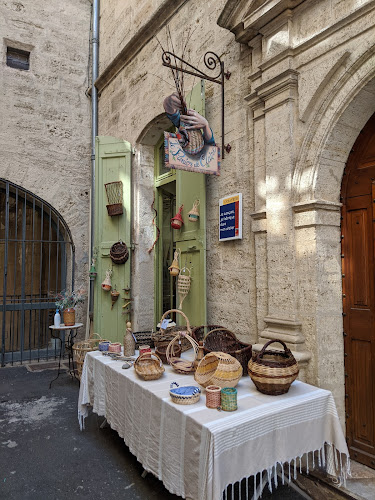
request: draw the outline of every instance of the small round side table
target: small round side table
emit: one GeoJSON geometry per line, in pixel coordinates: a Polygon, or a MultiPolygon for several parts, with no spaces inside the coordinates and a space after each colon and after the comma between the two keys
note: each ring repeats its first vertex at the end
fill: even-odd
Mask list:
{"type": "Polygon", "coordinates": [[[69,327],[63,324],[61,324],[58,328],[53,325],[49,327],[51,330],[51,336],[52,338],[60,340],[60,347],[59,360],[58,373],[56,377],[50,382],[49,388],[51,388],[53,382],[59,377],[60,373],[61,362],[63,346],[63,341],[60,335],[60,331],[70,331],[66,340],[64,335],[64,345],[68,352],[69,366],[69,370],[71,375],[73,374],[74,378],[76,378],[74,371],[73,349],[74,341],[75,336],[76,338],[78,328],[82,327],[84,323],[77,323],[69,327]],[[72,359],[72,371],[70,363],[72,359]]]}

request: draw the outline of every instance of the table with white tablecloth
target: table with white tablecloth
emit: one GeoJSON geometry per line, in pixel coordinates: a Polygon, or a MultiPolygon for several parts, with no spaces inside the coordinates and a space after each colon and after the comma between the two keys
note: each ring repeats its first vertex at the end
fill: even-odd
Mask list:
{"type": "Polygon", "coordinates": [[[146,471],[150,472],[160,479],[171,493],[193,500],[220,500],[224,491],[228,486],[244,479],[260,484],[262,475],[267,477],[271,487],[281,480],[293,478],[303,462],[307,468],[317,465],[327,466],[329,472],[344,482],[349,470],[349,457],[346,443],[331,392],[297,381],[293,383],[288,393],[280,396],[270,396],[259,393],[248,376],[242,377],[238,385],[238,410],[230,413],[206,408],[204,389],[198,403],[191,405],[180,405],[173,403],[169,395],[170,384],[174,381],[181,385],[197,385],[192,375],[180,375],[169,366],[159,380],[145,381],[137,376],[133,367],[126,370],[121,368],[123,363],[102,355],[99,350],[86,354],[81,381],[78,408],[79,421],[82,429],[90,405],[97,414],[105,417],[110,425],[123,438],[131,453],[135,455],[146,471]]]}

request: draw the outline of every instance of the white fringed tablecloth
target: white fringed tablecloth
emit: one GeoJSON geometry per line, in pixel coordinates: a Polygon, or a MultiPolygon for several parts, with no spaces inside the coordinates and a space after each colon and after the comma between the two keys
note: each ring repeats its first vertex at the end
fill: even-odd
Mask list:
{"type": "Polygon", "coordinates": [[[82,429],[91,404],[95,413],[105,417],[110,425],[124,439],[125,443],[147,471],[159,478],[170,492],[184,498],[196,500],[220,500],[227,486],[245,478],[259,486],[262,472],[268,479],[270,489],[277,485],[278,475],[284,480],[284,469],[281,465],[286,465],[287,472],[285,480],[295,476],[303,461],[308,468],[317,464],[326,466],[331,474],[338,476],[344,483],[350,467],[348,450],[331,392],[297,381],[293,383],[288,393],[281,396],[269,396],[259,393],[248,376],[242,378],[238,385],[238,410],[234,412],[218,411],[205,407],[205,390],[197,404],[184,406],[173,403],[168,395],[171,382],[175,381],[180,385],[197,385],[192,376],[177,374],[169,365],[160,380],[145,381],[137,376],[133,368],[122,369],[123,362],[113,360],[96,351],[86,354],[81,381],[78,405],[78,417],[82,429]]]}

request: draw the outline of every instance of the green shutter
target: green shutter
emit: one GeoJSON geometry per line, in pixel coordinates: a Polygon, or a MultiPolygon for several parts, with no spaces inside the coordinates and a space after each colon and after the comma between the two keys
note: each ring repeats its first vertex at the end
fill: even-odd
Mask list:
{"type": "MultiPolygon", "coordinates": [[[[181,230],[175,230],[176,246],[181,252],[181,269],[185,266],[192,269],[190,291],[183,303],[182,309],[189,319],[192,325],[205,325],[207,321],[206,304],[206,175],[202,174],[176,170],[176,206],[184,205],[183,214],[184,224],[181,230]],[[199,208],[200,216],[198,222],[192,222],[188,220],[188,214],[197,198],[200,202],[199,208]]],[[[203,80],[194,87],[186,99],[189,108],[194,109],[204,116],[205,112],[205,97],[203,80]]]]}
{"type": "Polygon", "coordinates": [[[122,342],[129,316],[122,314],[124,302],[123,298],[130,298],[131,273],[131,145],[127,142],[111,137],[96,137],[96,146],[95,191],[95,248],[97,255],[96,267],[97,275],[94,286],[94,331],[100,334],[105,339],[122,342]],[[106,206],[108,203],[104,184],[121,180],[123,184],[123,215],[109,217],[106,206]],[[121,265],[113,264],[109,254],[111,246],[119,240],[124,241],[129,248],[129,258],[127,262],[121,265]],[[111,310],[111,293],[102,290],[101,284],[105,277],[106,269],[112,269],[112,288],[120,292],[120,296],[111,310]],[[124,288],[130,289],[128,293],[124,293],[124,288]]]}

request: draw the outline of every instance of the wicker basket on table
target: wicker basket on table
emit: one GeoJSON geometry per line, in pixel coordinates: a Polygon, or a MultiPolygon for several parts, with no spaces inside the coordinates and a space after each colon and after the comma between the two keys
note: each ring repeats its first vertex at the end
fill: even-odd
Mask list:
{"type": "Polygon", "coordinates": [[[218,386],[222,388],[227,387],[235,387],[242,376],[243,370],[239,361],[232,356],[223,352],[210,352],[199,363],[194,376],[195,379],[201,386],[206,387],[211,385],[218,386]]]}
{"type": "MultiPolygon", "coordinates": [[[[184,331],[179,331],[171,341],[168,345],[166,352],[166,357],[167,361],[173,368],[177,372],[183,374],[188,374],[194,372],[196,368],[196,361],[198,354],[199,348],[198,344],[190,335],[184,331]],[[176,356],[173,356],[173,351],[175,350],[175,346],[181,345],[182,349],[182,340],[188,341],[194,350],[194,357],[192,360],[182,359],[176,356]]],[[[191,333],[191,330],[189,320],[183,312],[179,310],[172,310],[168,312],[175,312],[181,314],[185,318],[187,325],[187,331],[191,333]]],[[[163,316],[162,320],[165,318],[163,316]]]]}
{"type": "Polygon", "coordinates": [[[206,327],[203,326],[193,329],[193,337],[201,339],[205,328],[210,328],[210,330],[204,338],[203,343],[205,353],[221,351],[228,354],[237,359],[240,363],[243,369],[243,373],[246,374],[248,363],[251,358],[252,352],[252,345],[240,341],[233,332],[223,327],[213,328],[213,324],[206,327]]]}
{"type": "Polygon", "coordinates": [[[198,326],[192,329],[192,336],[196,342],[204,341],[206,337],[212,330],[221,329],[226,330],[226,328],[220,325],[201,325],[203,326],[198,326]]]}
{"type": "Polygon", "coordinates": [[[76,364],[77,373],[77,377],[80,381],[81,378],[85,356],[89,352],[98,350],[99,342],[106,340],[102,339],[100,335],[96,333],[92,333],[90,338],[80,341],[74,343],[72,348],[73,352],[73,359],[76,364]]]}
{"type": "Polygon", "coordinates": [[[135,362],[134,368],[138,376],[142,377],[145,380],[155,380],[161,377],[165,370],[161,360],[156,354],[151,353],[146,353],[139,356],[135,362]]]}
{"type": "MultiPolygon", "coordinates": [[[[165,365],[168,363],[166,356],[166,352],[169,344],[169,342],[159,342],[155,350],[155,354],[157,354],[165,365]]],[[[172,349],[171,356],[174,357],[178,357],[178,359],[181,355],[181,347],[178,345],[174,344],[172,349]]]]}
{"type": "Polygon", "coordinates": [[[135,349],[138,350],[141,345],[149,345],[152,349],[154,346],[154,341],[152,337],[154,332],[152,331],[154,330],[147,330],[149,331],[145,331],[133,332],[133,336],[134,336],[136,340],[135,349]]]}
{"type": "Polygon", "coordinates": [[[181,348],[182,352],[189,350],[192,346],[190,342],[183,336],[187,334],[187,335],[192,336],[192,331],[189,320],[185,314],[180,310],[176,309],[172,309],[165,312],[162,317],[160,321],[160,326],[169,314],[174,312],[182,315],[186,322],[186,326],[175,326],[164,329],[160,328],[159,331],[153,333],[152,338],[154,342],[156,347],[163,342],[171,342],[177,335],[181,333],[181,336],[179,340],[179,344],[181,348]]]}
{"type": "Polygon", "coordinates": [[[288,392],[291,384],[297,378],[299,371],[298,364],[292,353],[283,341],[279,340],[271,340],[265,344],[259,353],[253,355],[248,364],[248,372],[257,389],[264,394],[273,395],[280,395],[288,392]],[[284,351],[274,350],[265,351],[270,344],[279,342],[284,347],[284,351]]]}

